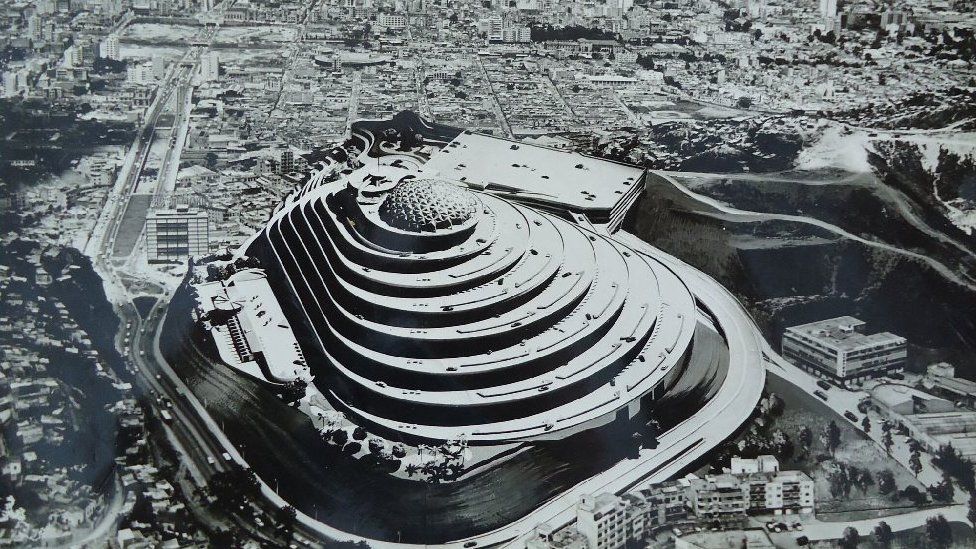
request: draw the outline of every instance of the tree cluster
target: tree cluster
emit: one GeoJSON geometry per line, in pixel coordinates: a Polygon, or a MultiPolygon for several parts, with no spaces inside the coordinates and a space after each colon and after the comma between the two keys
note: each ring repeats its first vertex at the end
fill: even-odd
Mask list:
{"type": "Polygon", "coordinates": [[[215,505],[224,510],[232,513],[237,511],[245,504],[255,500],[259,496],[260,484],[254,471],[250,469],[246,469],[235,463],[229,470],[215,473],[208,484],[208,493],[213,498],[215,505]]]}
{"type": "Polygon", "coordinates": [[[849,497],[852,488],[857,487],[864,496],[870,487],[875,485],[875,479],[869,470],[846,464],[837,464],[837,468],[828,476],[829,488],[832,496],[838,498],[842,496],[845,498],[849,497]]]}
{"type": "Polygon", "coordinates": [[[959,455],[955,448],[950,444],[938,448],[936,454],[933,459],[933,464],[942,470],[950,477],[956,479],[963,488],[970,492],[976,491],[976,473],[974,473],[974,465],[972,461],[959,455]]]}

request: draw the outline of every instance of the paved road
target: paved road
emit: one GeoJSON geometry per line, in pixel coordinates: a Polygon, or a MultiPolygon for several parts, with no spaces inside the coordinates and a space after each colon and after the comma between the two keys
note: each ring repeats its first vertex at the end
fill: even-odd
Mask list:
{"type": "Polygon", "coordinates": [[[942,514],[951,522],[959,522],[970,525],[966,517],[968,506],[956,504],[951,506],[921,510],[875,519],[830,522],[816,520],[803,522],[804,530],[800,532],[769,534],[772,541],[779,546],[789,546],[794,544],[793,540],[801,535],[808,537],[811,541],[840,539],[843,535],[844,530],[848,527],[856,528],[862,539],[872,536],[872,532],[879,522],[885,522],[896,532],[914,529],[924,525],[927,519],[942,514]]]}
{"type": "Polygon", "coordinates": [[[811,177],[803,177],[788,172],[782,173],[713,173],[664,170],[658,173],[665,174],[676,179],[692,178],[713,181],[729,180],[734,181],[745,181],[783,183],[817,186],[834,185],[847,185],[870,186],[868,180],[872,178],[871,174],[857,173],[848,173],[838,177],[827,177],[823,176],[811,177]]]}
{"type": "Polygon", "coordinates": [[[867,188],[877,193],[880,199],[893,208],[913,227],[932,239],[952,247],[964,254],[976,259],[976,252],[945,233],[930,226],[916,213],[908,198],[903,192],[882,183],[871,173],[847,173],[835,177],[820,175],[804,178],[791,173],[757,173],[721,174],[694,172],[679,172],[665,171],[666,174],[677,180],[688,178],[716,181],[717,180],[749,181],[769,183],[785,183],[812,186],[843,185],[867,188]]]}
{"type": "Polygon", "coordinates": [[[513,134],[505,112],[500,102],[495,93],[494,85],[489,74],[479,55],[478,60],[478,64],[489,87],[488,91],[491,95],[493,108],[497,120],[501,125],[506,137],[512,138],[513,134]]]}
{"type": "Polygon", "coordinates": [[[661,177],[672,184],[676,189],[693,199],[713,208],[719,212],[699,212],[703,215],[732,222],[759,221],[772,220],[787,221],[816,226],[826,230],[844,238],[918,260],[923,261],[948,280],[972,290],[976,292],[976,283],[954,271],[940,262],[922,254],[907,250],[882,242],[867,239],[849,232],[840,227],[817,219],[804,216],[758,212],[733,208],[722,202],[692,191],[663,172],[656,172],[661,177]]]}

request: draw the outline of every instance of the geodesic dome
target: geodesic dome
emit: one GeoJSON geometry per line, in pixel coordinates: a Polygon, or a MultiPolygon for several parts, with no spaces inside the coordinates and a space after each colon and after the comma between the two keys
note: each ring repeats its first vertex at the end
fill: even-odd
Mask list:
{"type": "Polygon", "coordinates": [[[380,218],[389,225],[398,229],[413,232],[431,232],[464,223],[472,218],[477,211],[478,201],[472,193],[453,184],[442,181],[427,179],[414,179],[399,184],[387,195],[379,209],[380,218]]]}

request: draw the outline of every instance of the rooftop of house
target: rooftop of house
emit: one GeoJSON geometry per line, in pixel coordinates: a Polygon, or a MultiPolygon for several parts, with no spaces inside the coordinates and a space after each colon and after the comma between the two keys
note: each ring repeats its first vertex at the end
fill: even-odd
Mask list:
{"type": "Polygon", "coordinates": [[[850,316],[844,316],[786,328],[786,332],[806,337],[817,341],[822,344],[839,351],[848,351],[888,344],[906,344],[905,338],[888,332],[882,332],[871,334],[864,334],[865,322],[850,316]]]}

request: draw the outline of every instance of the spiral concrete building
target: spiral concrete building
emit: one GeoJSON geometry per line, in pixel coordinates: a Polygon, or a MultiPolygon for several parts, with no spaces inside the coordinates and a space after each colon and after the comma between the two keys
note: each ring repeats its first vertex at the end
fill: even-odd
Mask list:
{"type": "Polygon", "coordinates": [[[762,395],[767,348],[754,322],[733,295],[704,273],[621,229],[636,200],[654,200],[677,185],[666,176],[631,165],[437,125],[406,111],[387,121],[356,121],[347,144],[306,158],[313,167],[272,213],[265,226],[232,255],[218,257],[195,273],[195,315],[209,347],[221,362],[284,397],[256,413],[264,421],[283,421],[283,436],[259,429],[247,443],[274,499],[285,468],[297,479],[282,501],[299,509],[298,519],[327,538],[402,549],[446,542],[456,548],[498,546],[517,540],[543,521],[556,527],[572,521],[582,494],[627,492],[637,484],[670,479],[694,466],[743,427],[762,395]],[[292,405],[307,416],[311,424],[296,427],[292,405]],[[325,523],[316,515],[329,504],[325,523]]]}
{"type": "Polygon", "coordinates": [[[388,439],[425,442],[464,439],[472,445],[559,439],[618,421],[627,422],[669,397],[685,397],[680,404],[691,413],[720,386],[729,356],[715,320],[697,306],[695,297],[673,270],[646,254],[638,253],[582,219],[575,221],[420,171],[364,168],[331,182],[313,181],[276,213],[249,253],[260,255],[278,292],[285,309],[311,333],[315,349],[305,349],[318,387],[336,409],[388,439]]]}

